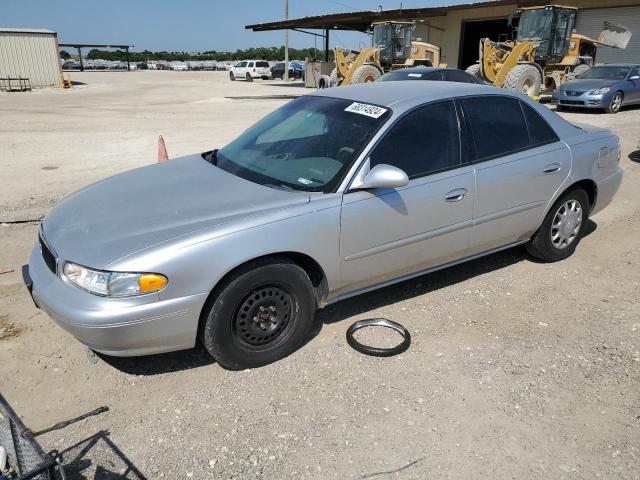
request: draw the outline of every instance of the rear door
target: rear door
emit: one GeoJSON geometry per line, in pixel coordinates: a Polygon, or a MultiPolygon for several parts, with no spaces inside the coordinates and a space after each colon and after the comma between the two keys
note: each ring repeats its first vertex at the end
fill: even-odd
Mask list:
{"type": "Polygon", "coordinates": [[[475,183],[473,167],[461,153],[458,115],[453,100],[447,100],[422,106],[408,113],[396,122],[374,148],[369,159],[371,168],[378,164],[389,164],[404,170],[411,180],[406,187],[395,189],[358,190],[346,193],[343,198],[341,240],[341,260],[343,281],[346,289],[354,290],[446,263],[464,255],[467,250],[472,219],[475,183]]]}
{"type": "Polygon", "coordinates": [[[571,165],[570,152],[543,118],[530,106],[513,97],[492,95],[462,99],[461,103],[471,132],[475,149],[476,181],[476,205],[473,216],[474,226],[471,236],[470,253],[480,252],[503,246],[526,239],[532,235],[540,225],[547,205],[569,174],[571,165]]]}

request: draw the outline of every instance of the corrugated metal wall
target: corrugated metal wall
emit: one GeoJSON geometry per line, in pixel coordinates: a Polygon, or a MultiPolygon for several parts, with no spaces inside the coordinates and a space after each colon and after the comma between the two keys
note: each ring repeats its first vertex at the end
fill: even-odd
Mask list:
{"type": "Polygon", "coordinates": [[[60,86],[61,74],[57,38],[55,33],[5,32],[0,32],[0,78],[9,77],[21,77],[29,79],[32,87],[60,86]]]}
{"type": "Polygon", "coordinates": [[[603,28],[603,24],[604,20],[614,23],[623,25],[631,30],[632,35],[626,49],[619,49],[602,46],[598,46],[596,57],[596,63],[640,63],[640,6],[632,6],[628,7],[600,8],[596,9],[580,10],[577,15],[577,19],[576,26],[577,32],[589,36],[596,39],[603,28]]]}

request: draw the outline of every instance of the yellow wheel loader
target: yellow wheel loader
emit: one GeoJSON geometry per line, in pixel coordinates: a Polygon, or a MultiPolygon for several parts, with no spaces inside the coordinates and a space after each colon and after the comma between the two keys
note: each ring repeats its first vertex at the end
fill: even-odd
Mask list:
{"type": "Polygon", "coordinates": [[[611,24],[602,32],[597,40],[575,33],[574,28],[577,8],[554,5],[521,8],[518,12],[519,21],[515,40],[493,41],[487,38],[480,39],[479,62],[469,67],[466,71],[496,86],[520,91],[536,99],[542,93],[551,93],[565,81],[571,79],[589,69],[594,64],[597,44],[625,49],[631,35],[626,27],[611,24]]]}
{"type": "Polygon", "coordinates": [[[367,83],[372,82],[386,72],[395,69],[419,65],[434,66],[440,65],[440,48],[426,42],[412,41],[412,36],[415,26],[413,22],[386,21],[373,23],[373,43],[372,47],[359,50],[346,51],[339,47],[335,47],[335,54],[336,66],[325,86],[346,85],[356,83],[367,83]]]}

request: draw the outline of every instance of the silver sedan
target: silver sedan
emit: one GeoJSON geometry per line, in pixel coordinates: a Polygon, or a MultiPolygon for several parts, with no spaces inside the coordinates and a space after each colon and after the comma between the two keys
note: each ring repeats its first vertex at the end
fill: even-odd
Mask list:
{"type": "Polygon", "coordinates": [[[45,218],[24,275],[36,304],[67,331],[94,350],[114,356],[144,355],[194,347],[198,340],[223,367],[234,369],[261,366],[281,358],[298,348],[309,334],[315,310],[329,303],[521,244],[535,257],[551,263],[571,256],[585,231],[587,219],[610,203],[622,180],[619,139],[608,130],[576,126],[519,93],[477,85],[443,82],[385,82],[324,90],[292,101],[261,120],[224,148],[137,169],[100,181],[66,197],[45,218]]]}

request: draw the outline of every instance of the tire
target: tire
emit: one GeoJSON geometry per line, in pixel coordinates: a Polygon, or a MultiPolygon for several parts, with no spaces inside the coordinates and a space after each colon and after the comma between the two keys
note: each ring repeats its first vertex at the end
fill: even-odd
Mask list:
{"type": "Polygon", "coordinates": [[[580,188],[575,188],[563,194],[554,204],[547,214],[541,226],[531,239],[525,246],[528,252],[533,256],[545,262],[553,262],[563,260],[572,255],[584,234],[588,221],[588,216],[590,207],[589,198],[586,192],[580,188]],[[565,222],[570,221],[570,223],[557,224],[563,210],[569,212],[569,216],[565,222]]]}
{"type": "Polygon", "coordinates": [[[253,79],[249,73],[247,73],[245,78],[246,78],[247,83],[248,82],[253,82],[253,79]]]}
{"type": "Polygon", "coordinates": [[[370,83],[374,81],[381,76],[381,72],[375,65],[369,64],[364,64],[357,68],[354,72],[352,76],[351,84],[370,83]]]}
{"type": "Polygon", "coordinates": [[[334,68],[329,76],[330,80],[330,85],[331,87],[336,86],[338,86],[339,83],[338,76],[337,68],[334,68]]]}
{"type": "Polygon", "coordinates": [[[539,96],[541,88],[542,79],[538,68],[531,64],[520,64],[512,68],[507,75],[505,79],[504,86],[506,88],[524,93],[531,97],[539,96]]]}
{"type": "Polygon", "coordinates": [[[622,106],[623,99],[624,97],[622,92],[616,92],[612,97],[609,105],[604,109],[608,113],[612,113],[614,114],[619,112],[622,106]]]}
{"type": "Polygon", "coordinates": [[[592,68],[588,65],[584,64],[579,64],[568,74],[566,80],[568,81],[573,80],[578,76],[582,74],[591,69],[592,68]]]}
{"type": "Polygon", "coordinates": [[[464,71],[478,78],[481,78],[480,69],[480,65],[476,63],[476,64],[471,65],[464,71]]]}
{"type": "Polygon", "coordinates": [[[253,262],[242,267],[220,287],[216,287],[203,311],[201,327],[199,334],[201,342],[209,354],[224,368],[234,370],[264,366],[287,356],[297,349],[306,338],[312,326],[316,304],[311,282],[305,271],[297,264],[285,258],[272,258],[253,262]]]}
{"type": "Polygon", "coordinates": [[[235,81],[236,80],[234,75],[233,72],[230,72],[230,79],[231,81],[235,81]]]}

